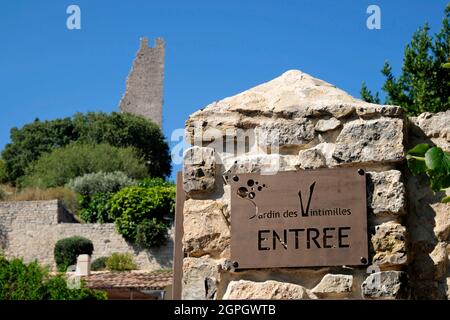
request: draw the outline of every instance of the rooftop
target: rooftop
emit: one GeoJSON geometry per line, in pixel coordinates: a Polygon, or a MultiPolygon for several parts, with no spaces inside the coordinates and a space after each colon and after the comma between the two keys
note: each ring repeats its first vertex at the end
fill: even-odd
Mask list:
{"type": "Polygon", "coordinates": [[[93,272],[88,276],[84,276],[82,277],[86,282],[87,287],[95,289],[130,289],[153,290],[161,290],[172,284],[173,279],[172,270],[166,271],[156,271],[150,272],[138,271],[116,272],[103,271],[93,272]]]}

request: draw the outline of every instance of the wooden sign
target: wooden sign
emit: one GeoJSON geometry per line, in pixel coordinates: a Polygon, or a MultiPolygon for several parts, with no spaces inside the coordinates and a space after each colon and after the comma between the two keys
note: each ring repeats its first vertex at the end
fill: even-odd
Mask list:
{"type": "Polygon", "coordinates": [[[366,180],[364,170],[351,168],[316,170],[292,172],[282,172],[271,175],[264,175],[253,173],[230,175],[224,177],[231,186],[231,257],[237,268],[252,268],[363,265],[368,263],[368,249],[366,195],[366,180]]]}

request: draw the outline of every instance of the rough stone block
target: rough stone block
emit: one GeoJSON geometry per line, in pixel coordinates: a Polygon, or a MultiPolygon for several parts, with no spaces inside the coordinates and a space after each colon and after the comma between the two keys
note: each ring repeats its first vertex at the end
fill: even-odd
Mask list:
{"type": "Polygon", "coordinates": [[[383,271],[374,273],[368,276],[361,286],[362,294],[364,298],[369,299],[409,299],[409,292],[408,277],[406,272],[400,271],[383,271]]]}
{"type": "Polygon", "coordinates": [[[184,190],[188,195],[192,195],[202,193],[212,192],[215,187],[215,177],[216,165],[214,149],[210,148],[194,146],[186,151],[184,156],[183,171],[183,186],[184,190]]]}
{"type": "Polygon", "coordinates": [[[357,115],[361,117],[362,118],[370,118],[376,116],[397,117],[401,117],[404,113],[404,109],[398,106],[370,104],[366,104],[361,106],[362,107],[357,107],[356,110],[357,115]]]}
{"type": "Polygon", "coordinates": [[[336,140],[336,147],[333,154],[333,158],[339,163],[344,163],[357,162],[364,163],[387,162],[398,162],[405,159],[403,140],[403,121],[400,119],[382,118],[374,120],[357,120],[346,123],[336,140]]]}
{"type": "Polygon", "coordinates": [[[183,225],[184,229],[183,240],[184,251],[190,256],[195,257],[199,257],[205,255],[214,255],[218,256],[228,248],[230,244],[230,231],[228,222],[226,218],[227,205],[221,201],[207,200],[198,200],[188,199],[184,205],[184,218],[183,225]]]}
{"type": "Polygon", "coordinates": [[[224,300],[259,299],[316,299],[317,297],[309,290],[299,285],[284,282],[280,282],[271,280],[263,282],[257,282],[242,280],[237,281],[231,281],[228,285],[227,289],[223,297],[224,300]]]}
{"type": "Polygon", "coordinates": [[[225,176],[232,174],[247,173],[259,173],[263,174],[272,173],[280,171],[292,171],[298,169],[298,157],[294,155],[266,154],[258,154],[256,155],[249,155],[228,159],[224,159],[224,165],[227,170],[222,174],[225,176]]]}
{"type": "Polygon", "coordinates": [[[312,149],[302,150],[299,153],[298,164],[299,162],[299,168],[304,169],[315,169],[319,168],[326,167],[326,159],[325,157],[319,149],[313,148],[312,149]]]}
{"type": "Polygon", "coordinates": [[[340,297],[344,296],[352,291],[353,279],[353,275],[333,274],[326,274],[317,286],[316,286],[310,291],[320,297],[340,297]]]}
{"type": "Polygon", "coordinates": [[[341,121],[333,117],[329,119],[324,119],[318,120],[318,121],[315,126],[315,131],[320,132],[325,132],[330,131],[336,129],[341,126],[341,121]]]}
{"type": "Polygon", "coordinates": [[[439,242],[430,254],[430,257],[433,262],[433,266],[435,271],[434,276],[435,279],[439,279],[445,276],[447,272],[448,268],[449,255],[450,253],[448,249],[450,246],[445,242],[439,242]]]}
{"type": "Polygon", "coordinates": [[[432,137],[436,138],[440,137],[450,141],[450,109],[449,111],[436,113],[435,114],[427,112],[421,114],[417,117],[411,118],[412,122],[416,124],[423,131],[427,137],[432,137]]]}
{"type": "Polygon", "coordinates": [[[207,257],[197,258],[188,258],[183,259],[182,299],[187,300],[199,300],[214,299],[217,292],[217,285],[220,280],[220,275],[218,266],[220,261],[211,259],[207,257]]]}
{"type": "Polygon", "coordinates": [[[450,211],[449,204],[436,203],[431,205],[431,206],[435,213],[435,222],[434,233],[437,238],[441,241],[448,241],[450,237],[450,211]]]}
{"type": "Polygon", "coordinates": [[[372,236],[371,240],[375,253],[373,260],[373,264],[381,266],[389,266],[404,265],[408,263],[407,259],[406,228],[398,223],[397,222],[389,221],[375,227],[376,233],[372,236]]]}
{"type": "Polygon", "coordinates": [[[383,172],[368,172],[368,206],[376,216],[398,216],[405,213],[406,199],[405,193],[406,193],[404,184],[403,184],[401,172],[396,170],[390,170],[383,172]]]}
{"type": "Polygon", "coordinates": [[[307,144],[314,139],[314,125],[310,120],[304,119],[300,119],[295,121],[275,121],[261,124],[257,129],[258,145],[263,146],[271,146],[276,145],[281,146],[303,145],[307,144]]]}

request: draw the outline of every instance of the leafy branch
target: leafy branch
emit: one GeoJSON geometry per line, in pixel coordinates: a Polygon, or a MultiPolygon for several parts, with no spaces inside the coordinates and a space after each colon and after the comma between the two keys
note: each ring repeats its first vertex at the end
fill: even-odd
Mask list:
{"type": "MultiPolygon", "coordinates": [[[[448,188],[450,188],[450,153],[445,151],[438,147],[431,147],[427,144],[418,144],[407,152],[407,161],[410,171],[415,175],[422,173],[426,173],[429,178],[431,189],[435,192],[444,191],[448,188]]],[[[450,203],[450,196],[446,196],[440,201],[443,203],[450,203]]]]}

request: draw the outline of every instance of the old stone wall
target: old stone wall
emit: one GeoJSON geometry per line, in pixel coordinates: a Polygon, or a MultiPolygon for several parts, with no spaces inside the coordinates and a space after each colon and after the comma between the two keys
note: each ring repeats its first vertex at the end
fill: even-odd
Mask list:
{"type": "Polygon", "coordinates": [[[80,236],[88,238],[93,242],[94,248],[92,259],[109,256],[114,252],[125,253],[131,253],[140,269],[154,270],[172,267],[173,239],[173,230],[169,230],[169,240],[167,244],[158,249],[142,250],[126,242],[116,230],[114,224],[109,223],[103,224],[88,224],[74,223],[74,219],[57,200],[48,201],[0,202],[0,248],[8,258],[15,257],[22,258],[27,262],[37,260],[42,264],[55,268],[53,249],[57,241],[64,238],[74,236],[80,236]]]}
{"type": "MultiPolygon", "coordinates": [[[[439,203],[444,194],[440,192],[435,194],[431,191],[426,175],[413,176],[405,169],[406,175],[408,198],[408,206],[407,225],[410,235],[410,249],[412,261],[409,271],[411,277],[413,297],[417,299],[450,299],[450,266],[449,262],[450,254],[450,204],[439,203]]],[[[450,152],[450,111],[435,114],[424,113],[417,117],[411,118],[409,124],[409,132],[408,149],[420,143],[439,146],[446,151],[450,152]]]]}
{"type": "Polygon", "coordinates": [[[183,172],[184,188],[188,198],[184,205],[184,224],[183,249],[186,257],[183,264],[183,299],[226,299],[289,298],[293,299],[324,298],[404,299],[411,297],[410,278],[407,271],[411,260],[409,252],[409,235],[406,227],[407,205],[404,170],[405,146],[408,130],[407,120],[400,107],[365,103],[327,83],[296,70],[292,70],[273,80],[232,97],[216,102],[191,115],[186,123],[186,140],[194,145],[185,155],[183,172]],[[230,257],[230,222],[233,217],[230,211],[230,188],[222,177],[233,173],[289,171],[338,167],[362,168],[366,171],[367,183],[369,258],[366,266],[346,266],[307,268],[280,268],[240,271],[234,270],[230,257]]]}
{"type": "Polygon", "coordinates": [[[120,102],[120,111],[126,112],[143,116],[152,121],[161,127],[162,123],[163,87],[164,75],[164,64],[165,44],[162,39],[156,39],[156,43],[154,47],[148,47],[148,38],[142,38],[139,50],[137,54],[126,82],[126,91],[120,102]]]}

